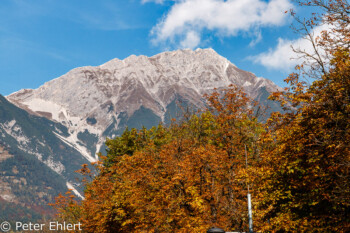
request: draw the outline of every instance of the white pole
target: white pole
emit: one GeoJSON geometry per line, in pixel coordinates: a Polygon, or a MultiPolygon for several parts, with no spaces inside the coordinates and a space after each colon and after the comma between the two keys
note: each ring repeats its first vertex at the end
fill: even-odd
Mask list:
{"type": "Polygon", "coordinates": [[[249,225],[249,233],[253,233],[253,225],[252,212],[251,199],[251,195],[249,192],[247,196],[248,198],[248,209],[249,225]]]}
{"type": "MultiPolygon", "coordinates": [[[[248,211],[249,227],[249,233],[253,233],[253,226],[252,209],[251,200],[251,196],[249,188],[249,184],[247,185],[248,187],[248,192],[247,196],[248,204],[248,211]]],[[[246,145],[245,146],[245,150],[246,164],[246,168],[248,168],[247,156],[247,152],[246,145]]]]}

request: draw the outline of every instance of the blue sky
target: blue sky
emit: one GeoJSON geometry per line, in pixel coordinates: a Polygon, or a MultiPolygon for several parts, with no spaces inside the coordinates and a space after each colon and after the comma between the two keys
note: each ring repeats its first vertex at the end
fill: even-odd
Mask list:
{"type": "Polygon", "coordinates": [[[292,8],[296,9],[300,14],[305,14],[300,10],[289,0],[174,0],[23,0],[0,0],[0,94],[7,95],[20,89],[27,88],[36,88],[48,81],[64,74],[75,67],[90,65],[95,66],[100,65],[114,58],[124,59],[132,54],[151,56],[164,51],[185,48],[205,48],[210,47],[242,69],[250,71],[260,77],[264,77],[272,80],[282,87],[283,81],[296,63],[290,59],[293,55],[290,49],[291,44],[303,45],[298,36],[293,33],[289,27],[292,21],[291,17],[283,12],[292,8]]]}

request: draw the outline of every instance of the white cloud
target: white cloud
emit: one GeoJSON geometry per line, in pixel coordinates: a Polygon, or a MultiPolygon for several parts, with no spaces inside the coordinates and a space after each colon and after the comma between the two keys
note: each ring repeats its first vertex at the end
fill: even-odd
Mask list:
{"type": "Polygon", "coordinates": [[[261,31],[257,31],[255,34],[255,39],[252,40],[249,45],[251,47],[253,47],[257,44],[262,40],[262,36],[261,31]]]}
{"type": "MultiPolygon", "coordinates": [[[[280,38],[279,37],[277,46],[275,48],[268,51],[249,58],[251,60],[264,66],[268,68],[273,69],[289,72],[297,65],[303,62],[303,60],[297,58],[297,54],[294,53],[292,48],[296,49],[300,49],[310,54],[314,54],[314,50],[311,42],[305,39],[301,38],[293,40],[289,40],[280,38]]],[[[315,28],[312,32],[314,38],[320,35],[322,31],[331,29],[329,25],[323,25],[315,28]]],[[[320,51],[321,55],[324,52],[320,51]]]]}
{"type": "Polygon", "coordinates": [[[264,66],[268,68],[279,70],[290,71],[296,65],[300,62],[299,60],[295,59],[293,59],[293,53],[292,46],[295,47],[301,47],[302,44],[306,42],[301,39],[295,40],[287,40],[280,38],[278,40],[278,44],[275,49],[271,49],[267,52],[262,53],[256,56],[251,57],[249,58],[255,62],[255,63],[259,63],[264,66]]]}
{"type": "Polygon", "coordinates": [[[165,17],[152,29],[153,41],[155,44],[162,43],[169,43],[173,45],[178,45],[183,46],[184,44],[191,45],[192,49],[201,43],[203,30],[215,31],[218,36],[235,36],[240,32],[249,32],[258,28],[266,26],[276,26],[283,25],[287,16],[284,12],[292,7],[290,0],[271,0],[267,2],[263,0],[177,0],[165,17]],[[190,42],[191,36],[193,40],[190,42]]]}
{"type": "Polygon", "coordinates": [[[193,48],[197,46],[200,42],[200,36],[197,32],[193,31],[188,31],[185,38],[181,41],[181,48],[193,48]]]}

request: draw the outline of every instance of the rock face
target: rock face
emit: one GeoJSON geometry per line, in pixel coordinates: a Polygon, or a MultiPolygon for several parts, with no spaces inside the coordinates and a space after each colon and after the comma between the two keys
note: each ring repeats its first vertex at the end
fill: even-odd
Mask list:
{"type": "Polygon", "coordinates": [[[102,65],[95,67],[90,66],[77,68],[58,78],[48,82],[34,90],[24,89],[7,96],[9,101],[33,114],[39,115],[60,123],[68,128],[68,136],[57,135],[61,140],[75,148],[89,161],[97,160],[95,153],[99,151],[106,137],[112,137],[120,133],[124,126],[134,127],[150,126],[169,119],[169,115],[174,114],[173,107],[176,100],[181,99],[196,107],[203,107],[203,101],[202,96],[216,88],[227,87],[230,83],[242,87],[252,98],[257,99],[266,96],[266,92],[271,92],[280,88],[267,79],[257,77],[252,73],[241,70],[211,49],[198,49],[194,50],[181,50],[170,52],[166,52],[150,57],[133,55],[123,60],[114,59],[102,65]]]}

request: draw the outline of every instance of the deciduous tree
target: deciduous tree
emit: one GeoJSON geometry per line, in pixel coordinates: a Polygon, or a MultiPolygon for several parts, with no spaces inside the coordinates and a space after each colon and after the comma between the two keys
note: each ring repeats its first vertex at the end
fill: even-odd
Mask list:
{"type": "MultiPolygon", "coordinates": [[[[309,63],[305,63],[301,72],[291,74],[286,81],[291,85],[291,89],[286,89],[284,93],[276,93],[271,97],[280,101],[288,112],[284,114],[276,113],[269,120],[269,129],[264,141],[274,146],[261,154],[262,161],[258,170],[260,174],[258,194],[260,198],[257,203],[259,207],[257,211],[263,231],[282,232],[350,232],[350,178],[349,173],[350,155],[349,146],[350,136],[349,132],[350,124],[350,88],[349,25],[349,4],[345,1],[338,0],[336,1],[299,1],[303,5],[314,5],[326,11],[322,14],[316,15],[302,26],[306,28],[310,28],[320,23],[332,25],[332,29],[323,33],[321,37],[313,41],[316,47],[324,51],[325,57],[310,57],[309,63]],[[306,75],[315,79],[311,85],[303,81],[302,77],[306,75]]],[[[302,54],[308,56],[300,50],[302,54]]]]}
{"type": "MultiPolygon", "coordinates": [[[[107,141],[108,149],[108,154],[102,164],[98,165],[100,172],[86,188],[85,199],[79,206],[82,211],[80,216],[85,230],[90,232],[205,232],[209,227],[214,225],[229,229],[247,230],[247,209],[246,200],[248,176],[245,166],[245,146],[247,146],[253,161],[256,157],[253,152],[257,150],[258,145],[256,141],[262,129],[254,115],[253,104],[243,92],[233,86],[219,93],[215,92],[208,97],[209,110],[193,115],[188,119],[178,123],[174,122],[168,128],[160,125],[149,130],[126,130],[121,136],[107,141]]],[[[69,209],[59,208],[61,215],[69,215],[69,209]]]]}

